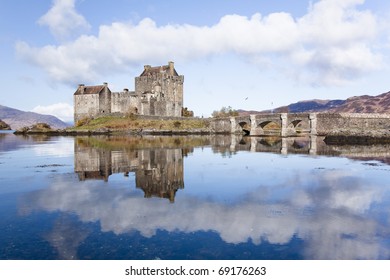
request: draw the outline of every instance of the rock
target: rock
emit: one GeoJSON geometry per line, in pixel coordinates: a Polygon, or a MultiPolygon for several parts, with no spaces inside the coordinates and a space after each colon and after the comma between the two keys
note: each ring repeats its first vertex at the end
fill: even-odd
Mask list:
{"type": "Polygon", "coordinates": [[[36,124],[35,124],[31,126],[31,130],[40,130],[38,131],[45,130],[52,130],[51,126],[49,124],[45,123],[38,123],[36,124]]]}
{"type": "Polygon", "coordinates": [[[28,127],[26,126],[19,129],[14,132],[14,134],[53,134],[60,133],[60,131],[58,130],[53,130],[50,125],[49,125],[45,123],[38,123],[28,127]]]}
{"type": "Polygon", "coordinates": [[[8,124],[1,120],[0,121],[0,130],[11,130],[11,128],[8,124]]]}

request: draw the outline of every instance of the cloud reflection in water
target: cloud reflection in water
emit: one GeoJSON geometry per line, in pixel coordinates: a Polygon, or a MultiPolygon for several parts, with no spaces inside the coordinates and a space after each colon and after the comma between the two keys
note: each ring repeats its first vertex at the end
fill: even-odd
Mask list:
{"type": "Polygon", "coordinates": [[[272,244],[288,244],[294,236],[303,240],[305,259],[376,259],[389,258],[389,248],[381,246],[382,241],[390,235],[384,224],[369,210],[375,205],[383,204],[387,190],[383,187],[370,184],[367,180],[333,170],[312,170],[298,177],[290,178],[280,186],[261,186],[241,196],[238,200],[231,204],[185,194],[185,189],[173,205],[162,199],[145,199],[140,191],[121,188],[112,188],[99,181],[74,182],[64,178],[55,180],[49,188],[26,195],[25,199],[32,207],[26,211],[39,210],[69,212],[76,214],[82,222],[100,222],[102,232],[113,232],[117,234],[139,231],[144,237],[153,237],[157,230],[176,231],[187,233],[202,231],[216,231],[224,242],[237,244],[251,240],[255,245],[266,241],[272,244]],[[287,189],[288,195],[275,195],[279,188],[287,189]]]}

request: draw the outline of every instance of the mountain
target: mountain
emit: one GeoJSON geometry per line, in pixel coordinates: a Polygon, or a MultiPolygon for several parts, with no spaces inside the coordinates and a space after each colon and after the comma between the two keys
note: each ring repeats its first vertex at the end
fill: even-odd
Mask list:
{"type": "Polygon", "coordinates": [[[390,113],[390,91],[377,96],[370,96],[366,95],[362,96],[348,98],[345,103],[337,107],[330,109],[327,111],[337,113],[341,112],[360,113],[390,113]]]}
{"type": "Polygon", "coordinates": [[[245,115],[252,114],[269,112],[271,111],[277,113],[288,112],[292,113],[315,112],[342,113],[390,113],[390,91],[376,96],[371,96],[367,95],[351,97],[345,100],[323,100],[317,99],[302,101],[285,106],[276,108],[271,110],[261,111],[255,111],[237,110],[240,115],[245,115]]]}
{"type": "Polygon", "coordinates": [[[56,129],[60,129],[70,126],[65,123],[59,119],[53,116],[49,115],[44,115],[36,113],[31,112],[27,112],[4,106],[0,105],[0,119],[11,126],[12,129],[15,130],[25,126],[30,126],[37,123],[45,123],[49,124],[52,128],[56,129]]]}
{"type": "Polygon", "coordinates": [[[346,100],[310,100],[306,101],[303,101],[291,104],[285,107],[280,107],[273,110],[276,112],[283,111],[286,107],[288,108],[288,112],[294,113],[307,112],[320,112],[332,110],[341,106],[345,104],[346,100]]]}

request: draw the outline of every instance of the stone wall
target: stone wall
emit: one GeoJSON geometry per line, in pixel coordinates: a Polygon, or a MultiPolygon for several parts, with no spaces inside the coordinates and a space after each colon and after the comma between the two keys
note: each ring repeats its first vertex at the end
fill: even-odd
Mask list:
{"type": "Polygon", "coordinates": [[[80,120],[84,118],[92,118],[98,115],[99,113],[99,96],[95,94],[89,94],[87,95],[74,95],[74,119],[75,123],[80,120]]]}
{"type": "Polygon", "coordinates": [[[132,113],[136,114],[139,112],[140,108],[140,104],[139,99],[135,93],[134,91],[124,91],[122,92],[113,92],[111,96],[111,112],[114,113],[132,113]]]}
{"type": "Polygon", "coordinates": [[[106,82],[105,84],[105,88],[103,92],[99,94],[99,114],[103,114],[102,115],[111,113],[111,91],[108,89],[107,84],[106,82]]]}
{"type": "Polygon", "coordinates": [[[232,133],[232,128],[231,119],[229,118],[222,118],[218,119],[211,119],[210,122],[210,126],[213,132],[214,131],[216,133],[228,134],[232,133]]]}
{"type": "Polygon", "coordinates": [[[347,113],[331,114],[321,113],[316,114],[317,118],[317,135],[339,134],[343,134],[347,135],[352,134],[368,135],[376,132],[381,133],[390,130],[390,114],[367,114],[347,113]]]}

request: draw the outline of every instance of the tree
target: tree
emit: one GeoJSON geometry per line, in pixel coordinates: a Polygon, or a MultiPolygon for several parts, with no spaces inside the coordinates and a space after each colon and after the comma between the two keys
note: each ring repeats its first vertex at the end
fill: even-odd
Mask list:
{"type": "Polygon", "coordinates": [[[185,117],[192,117],[194,116],[194,112],[190,110],[189,111],[187,107],[183,107],[185,108],[182,108],[182,116],[185,117]]]}
{"type": "Polygon", "coordinates": [[[212,116],[212,117],[216,118],[220,118],[233,116],[237,116],[239,115],[237,111],[230,106],[226,107],[222,107],[219,111],[213,111],[212,116]]]}

